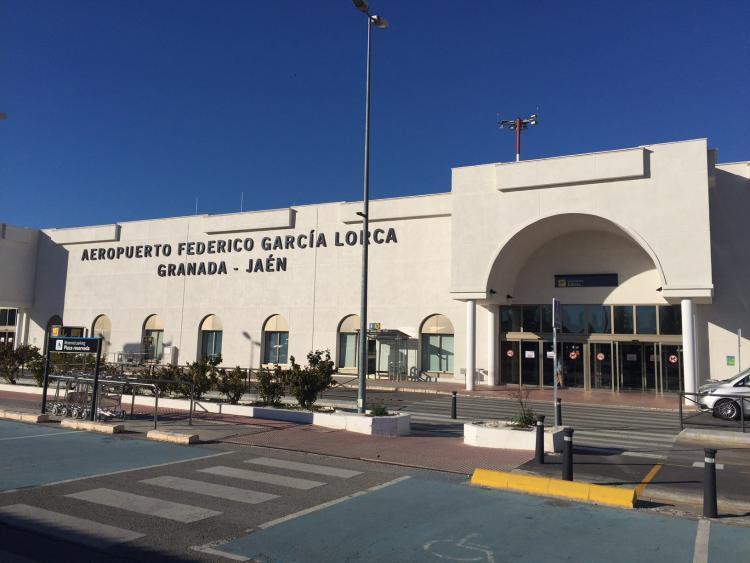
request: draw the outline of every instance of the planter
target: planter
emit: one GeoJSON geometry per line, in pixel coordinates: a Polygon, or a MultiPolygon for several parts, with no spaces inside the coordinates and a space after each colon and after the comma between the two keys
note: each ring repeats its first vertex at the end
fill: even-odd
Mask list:
{"type": "MultiPolygon", "coordinates": [[[[464,424],[464,443],[471,446],[492,448],[534,451],[536,446],[536,428],[523,429],[515,428],[506,421],[479,421],[464,424]]],[[[546,452],[561,452],[563,445],[563,427],[545,427],[544,446],[546,452]]]]}

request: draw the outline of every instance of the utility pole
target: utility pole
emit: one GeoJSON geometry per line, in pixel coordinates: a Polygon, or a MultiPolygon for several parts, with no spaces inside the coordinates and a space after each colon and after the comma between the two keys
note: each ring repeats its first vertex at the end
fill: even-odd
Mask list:
{"type": "Polygon", "coordinates": [[[516,162],[520,162],[521,146],[521,131],[527,129],[529,125],[535,126],[538,122],[538,117],[536,113],[526,118],[522,118],[518,117],[512,120],[502,120],[498,123],[502,129],[507,129],[516,132],[516,162]]]}

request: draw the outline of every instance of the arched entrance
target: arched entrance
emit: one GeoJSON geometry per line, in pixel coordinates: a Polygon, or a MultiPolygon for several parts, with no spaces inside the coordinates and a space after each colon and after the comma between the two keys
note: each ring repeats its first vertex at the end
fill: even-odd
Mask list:
{"type": "Polygon", "coordinates": [[[563,386],[576,388],[621,391],[679,391],[682,380],[680,308],[662,297],[661,290],[665,283],[658,259],[638,236],[603,218],[585,214],[565,214],[539,220],[518,231],[499,251],[488,275],[488,293],[499,307],[499,383],[539,387],[553,385],[552,312],[551,302],[553,297],[561,300],[562,329],[559,334],[558,356],[561,360],[563,386]]]}

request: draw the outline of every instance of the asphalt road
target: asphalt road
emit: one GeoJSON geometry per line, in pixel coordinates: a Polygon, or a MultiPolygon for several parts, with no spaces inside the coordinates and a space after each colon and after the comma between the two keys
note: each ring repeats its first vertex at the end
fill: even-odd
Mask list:
{"type": "Polygon", "coordinates": [[[5,454],[0,461],[0,558],[3,562],[54,561],[208,561],[227,560],[282,561],[519,561],[593,561],[632,562],[735,561],[736,555],[750,552],[748,529],[639,511],[626,511],[473,488],[460,476],[345,459],[222,444],[182,447],[119,436],[107,437],[2,421],[0,425],[0,446],[5,454]]]}

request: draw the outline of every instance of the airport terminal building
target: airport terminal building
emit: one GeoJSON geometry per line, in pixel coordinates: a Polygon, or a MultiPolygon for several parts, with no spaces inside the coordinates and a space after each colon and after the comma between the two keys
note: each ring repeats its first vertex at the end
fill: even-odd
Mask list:
{"type": "MultiPolygon", "coordinates": [[[[551,299],[561,299],[562,331],[558,338],[565,386],[595,390],[659,392],[693,391],[706,378],[723,379],[750,365],[750,256],[746,226],[750,208],[750,163],[716,164],[716,153],[701,139],[604,152],[509,163],[496,163],[452,169],[452,192],[372,201],[370,207],[370,246],[368,371],[380,377],[465,381],[467,387],[518,384],[548,387],[553,381],[551,299]]],[[[257,367],[303,359],[310,349],[330,349],[341,371],[356,373],[361,273],[361,202],[341,202],[221,215],[201,215],[76,228],[34,230],[0,224],[0,308],[8,309],[0,334],[11,342],[44,347],[45,333],[52,325],[80,326],[92,335],[103,335],[108,361],[185,362],[221,352],[224,366],[257,367]]]]}

